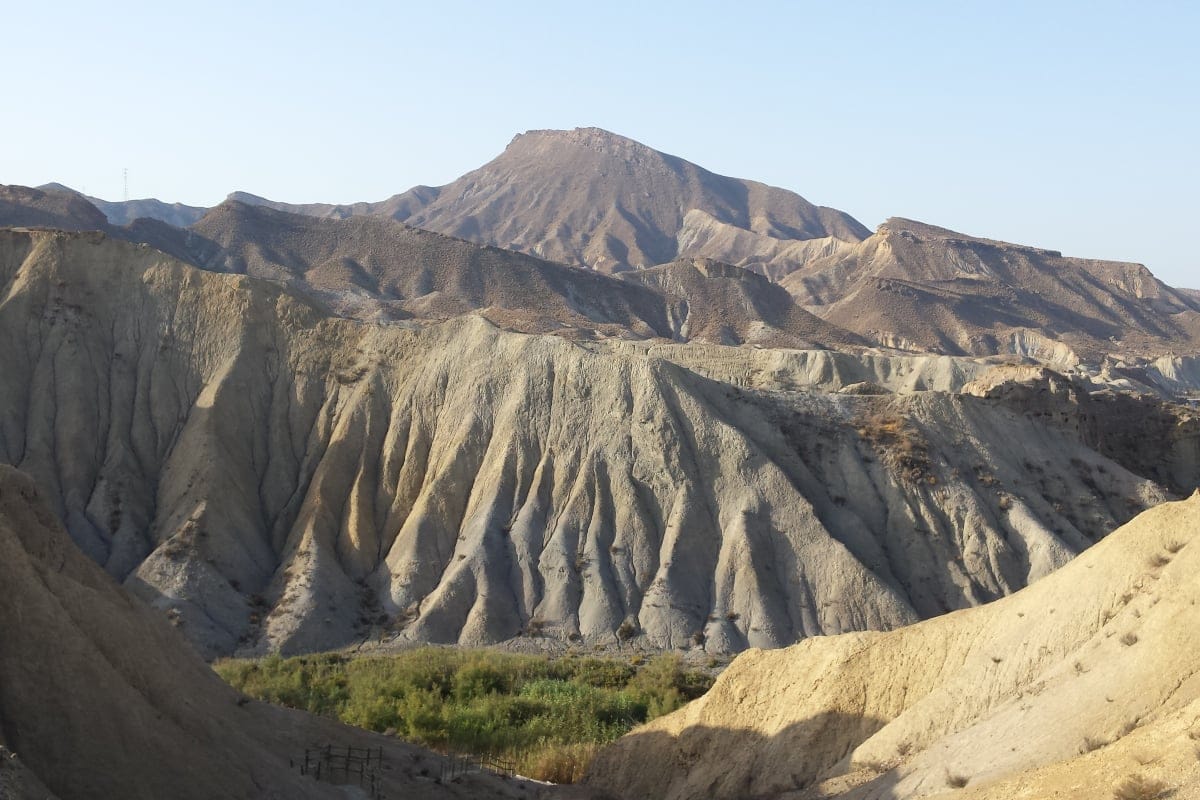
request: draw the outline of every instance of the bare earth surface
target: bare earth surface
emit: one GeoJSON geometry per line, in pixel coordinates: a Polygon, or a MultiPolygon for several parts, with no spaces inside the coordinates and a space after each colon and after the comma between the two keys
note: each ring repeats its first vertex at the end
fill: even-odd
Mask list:
{"type": "Polygon", "coordinates": [[[1164,797],[1200,797],[1200,680],[1196,650],[1200,587],[1200,493],[1187,501],[1168,503],[1144,513],[1062,569],[1009,598],[895,631],[812,639],[780,651],[750,651],[738,657],[706,696],[677,712],[639,728],[599,755],[588,783],[619,788],[631,798],[829,798],[893,800],[931,796],[965,798],[1108,798],[1117,785],[1136,775],[1157,782],[1164,797]]]}

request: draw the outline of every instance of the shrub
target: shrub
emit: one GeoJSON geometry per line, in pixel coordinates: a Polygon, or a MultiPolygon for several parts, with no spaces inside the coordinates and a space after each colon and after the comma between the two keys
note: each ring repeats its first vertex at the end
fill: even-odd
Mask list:
{"type": "Polygon", "coordinates": [[[947,772],[946,779],[947,785],[953,788],[961,788],[966,786],[969,781],[969,776],[947,772]]]}
{"type": "Polygon", "coordinates": [[[542,780],[577,780],[598,748],[624,734],[635,725],[672,710],[707,690],[713,679],[705,673],[684,669],[678,656],[655,657],[639,669],[618,660],[570,656],[557,659],[497,652],[425,648],[387,657],[348,658],[334,654],[255,660],[223,660],[213,666],[221,677],[248,696],[325,715],[379,732],[391,729],[402,738],[430,747],[493,755],[516,763],[521,773],[542,780]]]}
{"type": "Polygon", "coordinates": [[[1168,787],[1165,782],[1155,779],[1151,779],[1139,774],[1135,774],[1128,777],[1114,789],[1113,797],[1117,800],[1152,800],[1163,795],[1168,787]]]}

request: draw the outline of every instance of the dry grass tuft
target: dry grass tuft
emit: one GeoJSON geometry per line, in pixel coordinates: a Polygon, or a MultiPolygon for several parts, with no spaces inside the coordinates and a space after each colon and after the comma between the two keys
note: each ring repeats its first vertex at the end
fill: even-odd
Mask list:
{"type": "Polygon", "coordinates": [[[947,785],[953,788],[962,788],[966,786],[970,780],[969,776],[965,776],[960,774],[947,772],[946,777],[946,781],[947,785]]]}
{"type": "Polygon", "coordinates": [[[578,782],[596,754],[603,745],[596,743],[579,743],[558,745],[542,748],[532,755],[519,759],[519,771],[528,777],[557,784],[569,784],[578,782]]]}
{"type": "Polygon", "coordinates": [[[1135,774],[1128,777],[1114,789],[1113,797],[1117,800],[1153,800],[1162,796],[1167,788],[1167,784],[1160,780],[1148,778],[1139,774],[1135,774]]]}
{"type": "Polygon", "coordinates": [[[1169,564],[1171,560],[1170,557],[1162,553],[1155,553],[1149,560],[1149,564],[1152,568],[1157,569],[1169,564]]]}

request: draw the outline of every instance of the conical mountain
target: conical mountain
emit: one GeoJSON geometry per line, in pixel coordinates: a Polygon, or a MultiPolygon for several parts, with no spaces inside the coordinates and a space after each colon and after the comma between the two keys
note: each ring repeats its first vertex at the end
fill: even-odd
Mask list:
{"type": "Polygon", "coordinates": [[[844,212],[816,206],[794,193],[755,182],[719,176],[682,159],[667,155],[627,138],[596,128],[580,128],[569,131],[532,131],[516,137],[499,157],[442,188],[434,200],[405,220],[413,225],[529,252],[551,259],[609,271],[666,263],[681,255],[729,257],[728,253],[684,252],[679,239],[688,212],[698,210],[720,224],[774,240],[804,240],[831,237],[850,242],[860,241],[870,232],[844,212]]]}
{"type": "Polygon", "coordinates": [[[500,156],[443,187],[418,187],[379,203],[287,205],[237,192],[231,199],[306,214],[342,218],[355,215],[390,216],[414,226],[473,241],[528,253],[550,260],[609,272],[666,263],[681,257],[713,258],[776,276],[787,274],[812,258],[840,250],[867,237],[871,232],[845,212],[814,205],[793,192],[756,182],[717,175],[687,161],[596,127],[570,130],[535,130],[516,136],[500,156]]]}

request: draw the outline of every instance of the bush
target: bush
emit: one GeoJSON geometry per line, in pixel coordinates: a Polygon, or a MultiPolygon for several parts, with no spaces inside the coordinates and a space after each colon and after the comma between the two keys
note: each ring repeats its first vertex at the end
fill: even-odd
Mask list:
{"type": "Polygon", "coordinates": [[[226,660],[213,667],[231,685],[254,698],[330,716],[361,727],[381,732],[390,728],[409,741],[431,747],[493,755],[517,763],[520,772],[536,779],[556,781],[577,780],[598,749],[638,724],[675,709],[706,691],[713,681],[707,674],[684,669],[678,655],[657,656],[639,668],[619,661],[589,657],[548,658],[495,652],[425,648],[387,657],[348,658],[331,654],[282,659],[276,655],[259,661],[226,660]]]}
{"type": "Polygon", "coordinates": [[[1163,781],[1149,778],[1139,774],[1135,774],[1128,777],[1114,789],[1114,799],[1119,800],[1152,800],[1163,795],[1168,787],[1163,781]]]}

